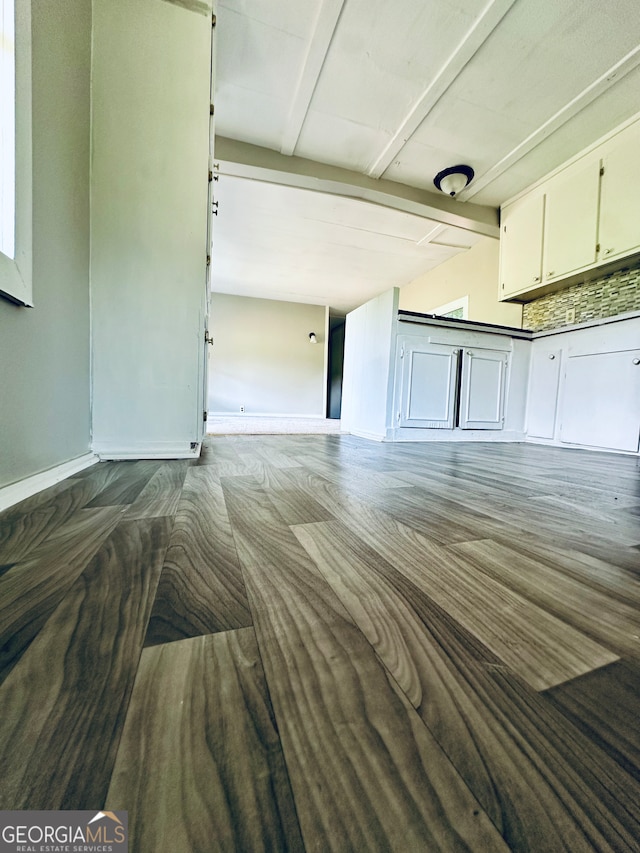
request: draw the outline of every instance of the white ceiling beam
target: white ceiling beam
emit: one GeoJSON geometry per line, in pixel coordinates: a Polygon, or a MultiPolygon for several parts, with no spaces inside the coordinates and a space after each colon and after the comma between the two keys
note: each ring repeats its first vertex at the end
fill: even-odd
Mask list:
{"type": "Polygon", "coordinates": [[[451,225],[479,234],[498,238],[499,234],[498,212],[496,208],[473,204],[462,204],[442,193],[431,192],[386,180],[375,180],[360,173],[294,156],[285,156],[273,150],[222,137],[215,137],[215,152],[220,174],[298,188],[366,201],[419,216],[446,225],[451,225]]]}
{"type": "Polygon", "coordinates": [[[320,0],[317,17],[309,40],[307,52],[290,109],[280,148],[281,154],[292,155],[294,151],[305,119],[341,13],[345,0],[320,0]]]}
{"type": "Polygon", "coordinates": [[[459,200],[466,200],[474,196],[499,177],[512,166],[544,141],[556,131],[629,73],[640,65],[640,46],[637,46],[559,110],[483,174],[475,177],[471,186],[458,194],[459,200]]]}
{"type": "Polygon", "coordinates": [[[370,177],[379,178],[391,164],[393,160],[484,43],[514,4],[515,0],[491,0],[481,14],[412,107],[391,139],[376,159],[372,162],[367,171],[370,177]]]}
{"type": "Polygon", "coordinates": [[[436,226],[429,230],[430,231],[415,243],[419,246],[429,243],[433,240],[440,234],[449,226],[441,224],[436,225],[436,226]]]}

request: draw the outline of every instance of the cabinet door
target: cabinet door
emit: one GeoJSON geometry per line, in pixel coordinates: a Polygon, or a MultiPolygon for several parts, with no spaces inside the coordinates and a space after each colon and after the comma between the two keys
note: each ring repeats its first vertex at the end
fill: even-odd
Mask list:
{"type": "Polygon", "coordinates": [[[506,371],[509,354],[498,351],[477,349],[464,351],[462,361],[459,426],[463,429],[502,429],[504,406],[506,371]]]}
{"type": "Polygon", "coordinates": [[[534,351],[531,362],[528,396],[527,419],[527,433],[530,437],[553,439],[555,432],[558,392],[562,350],[552,351],[534,351]]]}
{"type": "Polygon", "coordinates": [[[505,298],[511,295],[537,287],[541,284],[542,272],[542,250],[544,211],[545,200],[543,195],[532,197],[526,197],[502,210],[500,253],[500,285],[499,298],[505,298]]]}
{"type": "Polygon", "coordinates": [[[570,443],[616,450],[637,451],[639,446],[640,420],[640,349],[615,352],[570,356],[567,361],[562,408],[561,441],[570,443]]]}
{"type": "Polygon", "coordinates": [[[402,392],[399,425],[407,427],[452,429],[454,425],[459,349],[447,346],[401,338],[399,342],[402,365],[402,392]]]}
{"type": "Polygon", "coordinates": [[[549,183],[546,190],[543,271],[544,281],[553,280],[595,263],[597,238],[600,159],[589,158],[586,162],[575,164],[549,183]]]}
{"type": "Polygon", "coordinates": [[[605,260],[636,251],[640,251],[640,129],[634,128],[620,134],[620,140],[612,142],[612,146],[603,158],[604,173],[602,179],[600,219],[600,259],[605,260]]]}

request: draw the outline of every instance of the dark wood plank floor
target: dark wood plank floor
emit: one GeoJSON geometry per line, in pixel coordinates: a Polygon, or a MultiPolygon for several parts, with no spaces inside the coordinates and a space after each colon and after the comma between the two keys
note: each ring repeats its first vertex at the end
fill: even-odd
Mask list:
{"type": "Polygon", "coordinates": [[[102,463],[0,514],[0,809],[127,809],[134,853],[293,851],[447,851],[557,853],[640,850],[640,460],[634,457],[520,444],[379,444],[345,436],[247,436],[209,437],[197,461],[102,463]]]}

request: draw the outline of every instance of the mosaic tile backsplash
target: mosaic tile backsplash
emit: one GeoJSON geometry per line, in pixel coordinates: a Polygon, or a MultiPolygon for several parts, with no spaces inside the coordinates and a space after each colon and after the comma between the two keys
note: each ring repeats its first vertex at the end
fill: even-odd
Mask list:
{"type": "Polygon", "coordinates": [[[640,263],[631,269],[623,270],[583,284],[573,285],[564,290],[541,297],[523,306],[523,328],[538,331],[548,330],[613,316],[640,309],[640,263]]]}

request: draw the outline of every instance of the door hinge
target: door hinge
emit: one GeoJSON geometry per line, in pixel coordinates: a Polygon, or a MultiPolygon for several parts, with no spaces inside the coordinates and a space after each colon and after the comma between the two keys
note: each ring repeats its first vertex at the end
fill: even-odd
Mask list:
{"type": "Polygon", "coordinates": [[[600,176],[603,176],[605,173],[605,167],[603,166],[601,166],[599,172],[600,176]]]}
{"type": "Polygon", "coordinates": [[[601,248],[601,247],[600,243],[597,243],[596,246],[596,253],[599,253],[601,248]]]}
{"type": "Polygon", "coordinates": [[[397,415],[397,422],[399,423],[401,419],[401,414],[398,410],[397,415]]]}
{"type": "Polygon", "coordinates": [[[400,358],[404,358],[405,353],[404,349],[404,345],[403,347],[402,345],[400,353],[400,358]]]}
{"type": "Polygon", "coordinates": [[[210,335],[208,330],[205,330],[205,337],[204,339],[206,344],[213,345],[213,339],[210,335]]]}
{"type": "Polygon", "coordinates": [[[213,174],[212,170],[209,170],[208,173],[208,181],[211,182],[213,181],[213,174]]]}
{"type": "Polygon", "coordinates": [[[214,12],[212,15],[212,27],[215,27],[216,25],[217,20],[216,19],[216,15],[214,12]]]}
{"type": "Polygon", "coordinates": [[[210,103],[210,116],[213,116],[214,114],[214,104],[212,103],[210,103]]]}
{"type": "Polygon", "coordinates": [[[207,255],[206,262],[207,267],[209,267],[211,263],[211,256],[209,255],[207,255]]]}
{"type": "Polygon", "coordinates": [[[208,414],[206,410],[204,410],[203,413],[203,422],[207,422],[208,416],[208,414]]]}

